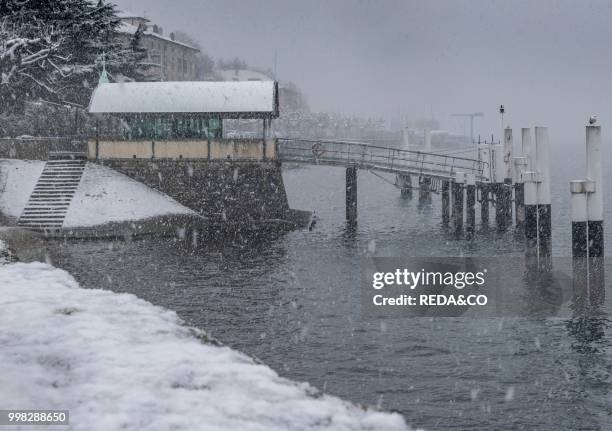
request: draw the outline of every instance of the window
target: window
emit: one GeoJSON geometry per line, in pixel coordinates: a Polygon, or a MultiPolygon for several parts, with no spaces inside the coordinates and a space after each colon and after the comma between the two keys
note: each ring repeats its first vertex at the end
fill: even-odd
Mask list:
{"type": "Polygon", "coordinates": [[[125,140],[156,139],[161,140],[186,139],[218,139],[222,137],[222,120],[218,118],[207,118],[195,115],[172,115],[174,114],[144,115],[137,114],[135,115],[127,115],[120,119],[120,135],[125,140]]]}

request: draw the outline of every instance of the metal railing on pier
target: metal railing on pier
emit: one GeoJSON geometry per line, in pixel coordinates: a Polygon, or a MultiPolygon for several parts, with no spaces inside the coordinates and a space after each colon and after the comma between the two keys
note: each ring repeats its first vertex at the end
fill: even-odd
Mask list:
{"type": "Polygon", "coordinates": [[[278,157],[281,162],[303,163],[308,164],[340,166],[353,166],[362,169],[443,179],[453,179],[457,172],[474,175],[477,182],[489,182],[489,178],[483,176],[487,163],[479,160],[436,153],[430,153],[377,146],[364,143],[342,141],[322,140],[290,139],[278,138],[278,157]]]}

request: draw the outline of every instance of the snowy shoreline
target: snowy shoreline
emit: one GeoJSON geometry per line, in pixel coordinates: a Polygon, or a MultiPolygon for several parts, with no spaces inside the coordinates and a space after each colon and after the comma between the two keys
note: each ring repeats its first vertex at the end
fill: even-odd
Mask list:
{"type": "Polygon", "coordinates": [[[118,294],[103,290],[82,289],[70,274],[42,263],[0,264],[0,355],[3,371],[0,375],[0,399],[9,400],[7,408],[32,409],[70,409],[70,429],[85,430],[125,429],[130,430],[202,429],[225,430],[408,430],[401,415],[369,410],[318,392],[306,383],[296,383],[280,377],[271,369],[234,350],[208,342],[204,331],[185,326],[174,312],[153,305],[130,294],[118,294]]]}

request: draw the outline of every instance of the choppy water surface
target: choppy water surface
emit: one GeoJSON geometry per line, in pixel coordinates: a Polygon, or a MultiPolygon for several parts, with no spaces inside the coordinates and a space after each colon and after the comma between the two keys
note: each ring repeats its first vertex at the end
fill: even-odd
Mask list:
{"type": "MultiPolygon", "coordinates": [[[[320,220],[313,231],[298,231],[255,249],[234,249],[218,253],[177,240],[141,240],[130,242],[91,242],[55,244],[50,252],[54,263],[72,272],[85,287],[101,287],[120,292],[130,292],[152,302],[176,310],[187,322],[205,329],[226,344],[257,357],[286,377],[307,381],[328,393],[403,413],[410,424],[428,429],[478,430],[507,429],[557,430],[561,429],[612,430],[612,380],[611,331],[606,321],[581,323],[559,319],[510,319],[428,318],[365,320],[360,311],[360,260],[363,255],[390,256],[522,255],[522,242],[514,239],[513,234],[481,233],[473,243],[455,239],[440,227],[440,197],[434,196],[432,205],[419,205],[418,201],[402,199],[397,190],[366,171],[359,174],[359,226],[355,232],[346,231],[344,220],[344,170],[338,168],[310,167],[285,170],[285,180],[292,207],[316,210],[320,220]]],[[[582,158],[571,159],[554,152],[553,252],[564,257],[570,254],[567,181],[577,165],[582,176],[582,158]]]]}

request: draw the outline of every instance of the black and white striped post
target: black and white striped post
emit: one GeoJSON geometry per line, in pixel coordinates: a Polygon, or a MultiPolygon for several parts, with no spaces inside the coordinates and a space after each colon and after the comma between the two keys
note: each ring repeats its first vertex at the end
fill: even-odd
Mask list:
{"type": "Polygon", "coordinates": [[[525,232],[527,265],[542,270],[550,270],[551,266],[551,204],[550,181],[549,150],[548,129],[544,127],[535,127],[535,146],[531,148],[530,163],[531,170],[523,173],[522,178],[524,182],[525,216],[525,232]]]}
{"type": "Polygon", "coordinates": [[[513,159],[513,141],[512,130],[509,126],[504,129],[504,153],[503,157],[504,165],[504,184],[503,195],[504,197],[503,202],[506,215],[506,225],[512,225],[512,208],[513,176],[513,170],[514,166],[513,159]]]}
{"type": "Polygon", "coordinates": [[[489,206],[491,190],[490,180],[491,182],[491,162],[490,149],[488,143],[481,144],[479,139],[478,150],[478,156],[479,160],[482,164],[482,176],[487,179],[489,179],[489,183],[485,182],[480,182],[480,194],[481,224],[483,229],[487,228],[489,224],[489,206]]]}
{"type": "Polygon", "coordinates": [[[601,128],[592,124],[586,127],[586,179],[570,181],[571,205],[573,274],[574,296],[578,311],[585,312],[596,306],[601,305],[605,299],[603,219],[603,180],[601,162],[601,128]]]}
{"type": "Polygon", "coordinates": [[[476,191],[476,187],[475,174],[469,172],[466,176],[466,237],[468,240],[473,239],[475,231],[475,213],[476,191]]]}
{"type": "Polygon", "coordinates": [[[540,268],[550,269],[551,265],[551,244],[552,235],[551,204],[550,161],[549,157],[550,151],[549,146],[548,127],[535,127],[536,161],[535,165],[537,171],[540,175],[540,181],[537,186],[538,212],[538,244],[540,268]]]}
{"type": "Polygon", "coordinates": [[[529,128],[521,128],[521,157],[514,157],[514,172],[515,214],[515,223],[518,232],[523,232],[525,219],[525,208],[524,185],[522,175],[525,172],[531,171],[529,164],[529,155],[531,151],[531,132],[529,128]]]}
{"type": "Polygon", "coordinates": [[[504,151],[504,144],[497,144],[492,146],[492,160],[493,186],[495,198],[495,216],[496,224],[499,230],[504,230],[507,225],[507,212],[506,207],[507,205],[504,178],[505,174],[504,151]]]}
{"type": "Polygon", "coordinates": [[[588,234],[589,242],[588,255],[591,257],[604,257],[603,218],[603,179],[601,163],[601,130],[600,126],[590,125],[586,127],[587,167],[587,180],[594,183],[592,192],[588,193],[587,200],[588,222],[588,234]]]}
{"type": "Polygon", "coordinates": [[[524,224],[525,232],[525,250],[527,262],[527,266],[531,268],[537,267],[538,263],[538,199],[537,195],[538,173],[533,171],[523,172],[522,176],[524,185],[524,198],[525,220],[524,224]]]}

